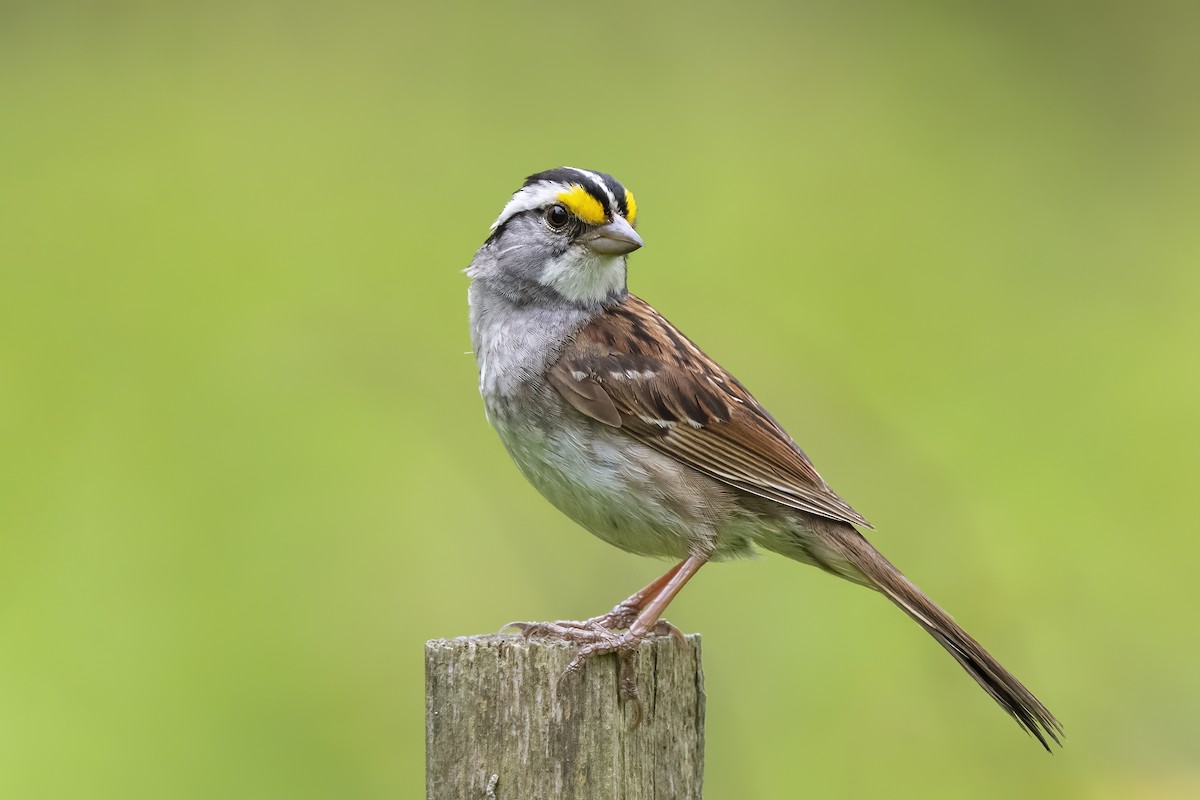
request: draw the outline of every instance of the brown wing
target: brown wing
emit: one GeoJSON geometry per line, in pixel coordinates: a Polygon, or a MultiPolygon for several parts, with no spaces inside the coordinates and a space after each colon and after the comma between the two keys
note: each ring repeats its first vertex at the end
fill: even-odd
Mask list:
{"type": "Polygon", "coordinates": [[[871,527],[865,519],[828,487],[796,444],[737,380],[711,359],[644,301],[632,295],[588,324],[549,370],[548,378],[568,403],[579,411],[603,423],[626,431],[631,437],[729,485],[788,506],[839,521],[871,527]]]}

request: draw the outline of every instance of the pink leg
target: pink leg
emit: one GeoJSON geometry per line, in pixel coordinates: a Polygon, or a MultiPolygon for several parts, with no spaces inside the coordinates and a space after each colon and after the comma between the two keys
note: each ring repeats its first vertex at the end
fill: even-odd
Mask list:
{"type": "Polygon", "coordinates": [[[666,580],[665,585],[655,597],[643,608],[626,635],[638,641],[655,628],[666,608],[684,586],[708,560],[708,555],[690,557],[661,578],[656,583],[666,580]]]}
{"type": "Polygon", "coordinates": [[[653,630],[658,628],[661,616],[669,604],[688,581],[708,561],[708,555],[691,557],[666,576],[666,584],[641,611],[637,618],[625,633],[618,635],[611,634],[603,638],[598,637],[581,648],[568,665],[563,677],[580,670],[587,659],[600,654],[615,652],[619,658],[619,689],[622,696],[635,704],[634,726],[638,725],[642,717],[642,706],[638,697],[635,668],[633,660],[640,642],[653,630]]]}
{"type": "Polygon", "coordinates": [[[581,669],[588,658],[607,653],[617,653],[620,659],[619,685],[622,696],[637,703],[637,720],[641,719],[641,708],[637,695],[633,658],[641,641],[652,632],[682,634],[660,618],[666,608],[684,586],[708,560],[708,554],[692,556],[674,567],[662,576],[612,609],[608,614],[582,621],[566,621],[535,623],[511,623],[505,627],[517,627],[527,637],[557,638],[584,644],[569,663],[563,677],[581,669]],[[626,628],[624,634],[615,632],[626,628]]]}
{"type": "Polygon", "coordinates": [[[679,572],[688,561],[684,561],[674,566],[663,575],[616,606],[606,614],[589,620],[611,630],[628,629],[642,611],[648,602],[656,598],[662,590],[679,572]]]}
{"type": "MultiPolygon", "coordinates": [[[[546,636],[573,639],[579,638],[572,632],[579,630],[593,630],[598,627],[611,631],[629,629],[648,602],[656,598],[666,584],[673,578],[688,561],[683,561],[673,567],[664,574],[616,606],[606,614],[580,621],[564,620],[543,623],[515,622],[505,625],[503,629],[516,628],[527,636],[546,636]]],[[[657,630],[662,633],[668,632],[680,635],[676,629],[664,622],[657,630]]],[[[589,637],[584,641],[593,641],[589,637]]]]}

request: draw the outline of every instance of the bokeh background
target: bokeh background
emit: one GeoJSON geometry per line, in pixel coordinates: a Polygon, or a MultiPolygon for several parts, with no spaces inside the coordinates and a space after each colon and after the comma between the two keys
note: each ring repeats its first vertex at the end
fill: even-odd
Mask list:
{"type": "Polygon", "coordinates": [[[1050,758],[1020,732],[930,639],[876,595],[775,557],[707,568],[673,605],[671,619],[706,640],[709,797],[1170,798],[1200,797],[1200,540],[1192,526],[1200,462],[1200,55],[1196,4],[1102,2],[713,4],[159,3],[110,1],[0,4],[0,796],[7,798],[415,798],[423,795],[422,641],[493,630],[508,619],[577,617],[603,611],[666,566],[620,553],[577,529],[526,486],[484,421],[467,337],[464,269],[495,215],[526,174],[565,163],[612,171],[637,193],[646,248],[632,259],[631,284],[746,382],[804,446],[826,478],[879,528],[873,540],[1040,695],[1067,727],[1069,746],[1050,758]]]}

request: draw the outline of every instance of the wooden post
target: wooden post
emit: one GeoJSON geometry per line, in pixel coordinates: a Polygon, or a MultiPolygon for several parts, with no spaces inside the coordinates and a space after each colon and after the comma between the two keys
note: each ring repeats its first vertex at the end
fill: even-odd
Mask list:
{"type": "Polygon", "coordinates": [[[426,800],[632,800],[701,800],[705,705],[699,635],[690,635],[682,642],[672,636],[650,637],[641,644],[636,661],[636,678],[643,714],[637,726],[635,704],[619,699],[616,655],[591,658],[580,673],[560,678],[577,647],[562,642],[524,639],[519,635],[487,635],[426,642],[426,800]]]}

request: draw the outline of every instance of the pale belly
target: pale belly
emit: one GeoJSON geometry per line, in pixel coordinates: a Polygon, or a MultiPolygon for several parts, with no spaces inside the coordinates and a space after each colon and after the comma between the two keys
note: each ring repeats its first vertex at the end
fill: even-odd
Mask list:
{"type": "Polygon", "coordinates": [[[761,522],[744,514],[732,490],[598,423],[575,417],[572,409],[542,406],[544,413],[531,421],[528,415],[515,419],[500,403],[489,407],[489,418],[523,475],[557,508],[602,540],[635,554],[681,559],[704,551],[716,559],[751,555],[751,541],[763,532],[761,522]]]}

